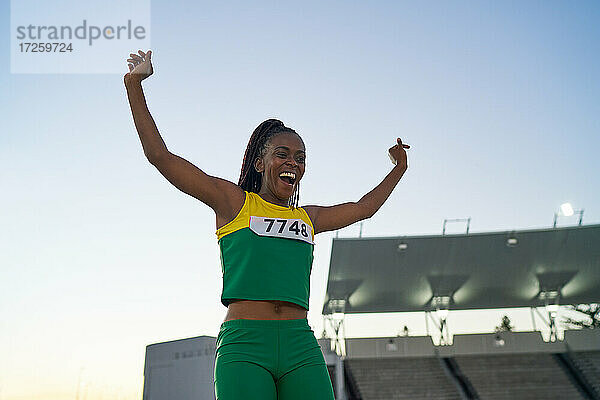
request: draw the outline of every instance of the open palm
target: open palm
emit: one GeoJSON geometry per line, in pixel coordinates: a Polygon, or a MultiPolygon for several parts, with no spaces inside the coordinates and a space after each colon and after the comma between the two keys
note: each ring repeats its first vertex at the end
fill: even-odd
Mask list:
{"type": "Polygon", "coordinates": [[[130,53],[131,58],[127,59],[130,72],[127,74],[135,75],[135,77],[140,79],[140,81],[148,77],[153,74],[153,69],[151,61],[151,57],[152,53],[149,49],[147,53],[145,53],[140,50],[138,52],[139,54],[130,53]]]}

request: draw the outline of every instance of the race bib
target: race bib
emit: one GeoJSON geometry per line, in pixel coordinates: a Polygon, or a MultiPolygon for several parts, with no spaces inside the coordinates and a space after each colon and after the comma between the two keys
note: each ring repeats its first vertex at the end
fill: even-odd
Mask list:
{"type": "Polygon", "coordinates": [[[279,237],[300,240],[313,244],[312,227],[301,219],[272,218],[266,217],[250,216],[250,221],[249,228],[255,233],[262,236],[279,237]]]}

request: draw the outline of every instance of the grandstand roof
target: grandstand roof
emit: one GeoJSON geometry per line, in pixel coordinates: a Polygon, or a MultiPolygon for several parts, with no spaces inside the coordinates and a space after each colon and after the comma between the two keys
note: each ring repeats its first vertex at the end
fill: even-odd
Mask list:
{"type": "Polygon", "coordinates": [[[333,238],[328,282],[323,313],[329,314],[335,311],[332,300],[345,300],[345,313],[399,312],[433,310],[439,302],[449,301],[449,308],[453,310],[542,306],[547,302],[557,301],[561,304],[591,303],[600,301],[600,225],[584,225],[584,226],[531,230],[425,236],[406,236],[375,238],[333,238]]]}

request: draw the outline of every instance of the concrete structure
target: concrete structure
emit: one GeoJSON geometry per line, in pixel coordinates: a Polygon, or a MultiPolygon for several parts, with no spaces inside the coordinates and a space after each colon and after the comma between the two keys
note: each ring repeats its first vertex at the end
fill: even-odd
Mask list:
{"type": "Polygon", "coordinates": [[[148,345],[146,349],[146,354],[144,372],[144,381],[143,400],[206,400],[215,399],[213,378],[215,347],[216,338],[211,336],[200,336],[196,337],[148,345]]]}

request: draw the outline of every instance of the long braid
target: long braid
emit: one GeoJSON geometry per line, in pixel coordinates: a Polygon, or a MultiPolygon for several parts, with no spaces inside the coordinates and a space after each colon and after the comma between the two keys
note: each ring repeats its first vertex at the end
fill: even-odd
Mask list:
{"type": "MultiPolygon", "coordinates": [[[[285,126],[280,120],[274,119],[268,119],[260,124],[254,131],[251,136],[245,152],[238,184],[243,190],[256,193],[260,191],[262,183],[262,175],[255,170],[254,163],[256,159],[265,156],[267,145],[271,138],[281,133],[293,133],[299,136],[294,130],[285,126]]],[[[293,193],[289,200],[288,205],[297,209],[299,198],[299,183],[297,183],[293,193]]]]}
{"type": "Polygon", "coordinates": [[[296,208],[298,207],[299,199],[299,182],[297,182],[295,187],[294,192],[291,198],[290,197],[290,201],[289,205],[294,208],[296,208]]]}

